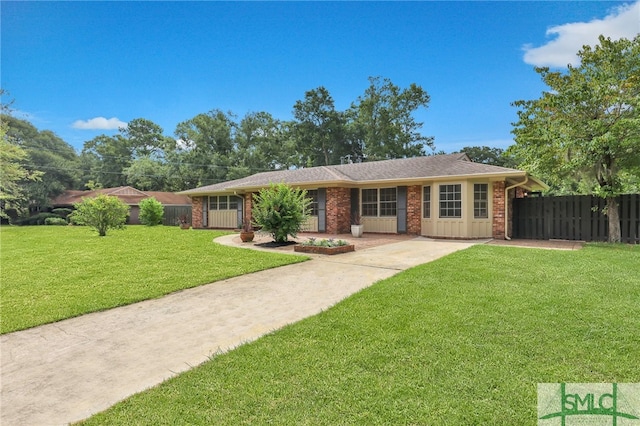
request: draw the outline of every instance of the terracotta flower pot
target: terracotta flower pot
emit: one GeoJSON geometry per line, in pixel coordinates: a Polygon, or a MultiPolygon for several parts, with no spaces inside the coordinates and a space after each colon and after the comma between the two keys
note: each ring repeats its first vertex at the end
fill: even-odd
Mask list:
{"type": "Polygon", "coordinates": [[[242,241],[243,242],[249,242],[253,241],[255,235],[253,231],[243,231],[240,233],[240,237],[242,241]]]}

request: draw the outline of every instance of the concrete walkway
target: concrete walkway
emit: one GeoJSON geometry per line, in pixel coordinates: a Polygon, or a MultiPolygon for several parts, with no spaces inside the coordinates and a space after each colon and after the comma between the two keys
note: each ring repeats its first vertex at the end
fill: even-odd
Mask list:
{"type": "MultiPolygon", "coordinates": [[[[441,241],[417,238],[401,242],[383,245],[336,256],[316,256],[310,261],[251,274],[206,285],[172,294],[165,297],[0,336],[1,363],[0,370],[1,386],[0,425],[60,425],[86,418],[133,394],[144,390],[205,361],[211,356],[256,339],[267,333],[325,310],[355,292],[400,271],[484,241],[465,242],[441,241]]],[[[218,240],[224,244],[236,244],[231,235],[218,240]]]]}

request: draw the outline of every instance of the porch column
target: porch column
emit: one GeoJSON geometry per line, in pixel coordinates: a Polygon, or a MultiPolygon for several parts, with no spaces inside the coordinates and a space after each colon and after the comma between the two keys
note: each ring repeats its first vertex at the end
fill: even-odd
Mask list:
{"type": "Polygon", "coordinates": [[[504,240],[505,234],[505,181],[493,182],[493,198],[492,221],[492,234],[494,239],[504,240]]]}
{"type": "Polygon", "coordinates": [[[421,205],[422,199],[422,187],[418,185],[407,187],[407,233],[413,235],[421,235],[422,230],[421,227],[421,215],[422,209],[421,205]]]}
{"type": "Polygon", "coordinates": [[[326,232],[330,234],[350,233],[351,216],[351,192],[349,188],[327,188],[326,193],[326,223],[326,232]]]}
{"type": "Polygon", "coordinates": [[[193,228],[203,228],[202,216],[203,218],[203,203],[206,197],[191,197],[192,205],[192,214],[191,223],[193,228]]]}

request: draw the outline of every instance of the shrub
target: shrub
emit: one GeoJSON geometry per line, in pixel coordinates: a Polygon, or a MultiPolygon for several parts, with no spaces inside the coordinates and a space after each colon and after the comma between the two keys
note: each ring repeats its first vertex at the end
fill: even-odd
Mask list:
{"type": "Polygon", "coordinates": [[[295,189],[283,183],[278,184],[273,184],[268,188],[260,190],[260,192],[254,195],[254,206],[252,213],[254,222],[265,231],[271,233],[275,242],[282,243],[288,241],[288,235],[295,237],[301,229],[303,224],[307,219],[309,215],[309,207],[311,200],[306,197],[306,191],[301,189],[295,189]]]}
{"type": "Polygon", "coordinates": [[[117,197],[101,194],[94,198],[88,198],[79,203],[74,204],[75,210],[71,216],[72,222],[81,225],[86,225],[96,230],[100,236],[105,236],[109,229],[123,229],[129,213],[129,206],[124,203],[117,197]]]}
{"type": "Polygon", "coordinates": [[[161,203],[152,197],[142,200],[139,204],[140,211],[139,218],[141,223],[148,226],[154,226],[159,225],[162,223],[164,215],[164,209],[161,203]]]}
{"type": "Polygon", "coordinates": [[[64,218],[60,217],[48,217],[50,218],[46,218],[44,222],[45,225],[67,225],[67,221],[64,218]]]}
{"type": "Polygon", "coordinates": [[[52,209],[51,213],[55,214],[63,218],[67,218],[73,211],[72,209],[68,208],[54,208],[56,209],[52,209]]]}
{"type": "Polygon", "coordinates": [[[44,225],[47,218],[61,218],[57,215],[52,213],[38,213],[38,214],[25,218],[20,219],[14,222],[14,224],[27,226],[34,225],[44,225]]]}

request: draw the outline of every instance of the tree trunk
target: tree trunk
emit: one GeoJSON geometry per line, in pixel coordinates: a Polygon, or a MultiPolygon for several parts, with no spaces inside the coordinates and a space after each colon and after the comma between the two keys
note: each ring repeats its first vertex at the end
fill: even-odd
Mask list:
{"type": "Polygon", "coordinates": [[[620,224],[618,203],[615,197],[607,197],[607,207],[606,205],[608,220],[608,243],[621,243],[621,231],[620,224]]]}

